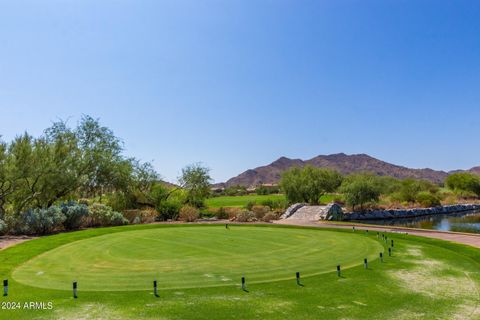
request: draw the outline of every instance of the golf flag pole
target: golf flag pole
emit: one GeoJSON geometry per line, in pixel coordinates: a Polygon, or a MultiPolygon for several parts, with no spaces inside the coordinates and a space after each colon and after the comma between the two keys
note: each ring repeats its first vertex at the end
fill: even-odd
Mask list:
{"type": "Polygon", "coordinates": [[[3,281],[4,291],[4,296],[8,296],[8,279],[6,279],[3,281]]]}
{"type": "Polygon", "coordinates": [[[157,280],[154,280],[153,283],[154,290],[154,294],[157,298],[158,297],[158,293],[157,280]]]}
{"type": "Polygon", "coordinates": [[[77,296],[77,283],[75,280],[73,283],[73,296],[76,300],[77,296]]]}

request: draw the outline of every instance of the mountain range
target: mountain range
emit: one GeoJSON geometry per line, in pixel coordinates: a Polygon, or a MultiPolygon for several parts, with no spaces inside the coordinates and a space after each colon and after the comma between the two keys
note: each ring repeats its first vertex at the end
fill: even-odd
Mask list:
{"type": "Polygon", "coordinates": [[[237,185],[251,187],[266,184],[277,184],[281,177],[282,172],[292,167],[296,166],[301,167],[307,165],[311,165],[315,167],[334,169],[343,174],[347,174],[361,172],[370,172],[382,176],[390,176],[401,179],[409,178],[424,179],[437,183],[441,183],[451,172],[467,171],[478,174],[480,174],[480,166],[472,168],[468,170],[458,170],[447,172],[427,168],[421,169],[414,169],[388,163],[372,157],[366,154],[357,154],[349,155],[342,153],[327,155],[320,155],[308,160],[292,159],[286,157],[282,157],[267,165],[247,170],[237,176],[230,179],[223,183],[214,184],[215,187],[227,187],[237,185]]]}

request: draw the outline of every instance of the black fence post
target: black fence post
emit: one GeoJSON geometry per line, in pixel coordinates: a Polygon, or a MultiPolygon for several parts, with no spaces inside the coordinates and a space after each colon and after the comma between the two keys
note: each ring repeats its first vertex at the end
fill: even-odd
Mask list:
{"type": "Polygon", "coordinates": [[[6,280],[3,280],[4,292],[4,296],[8,296],[8,279],[4,279],[6,280]]]}

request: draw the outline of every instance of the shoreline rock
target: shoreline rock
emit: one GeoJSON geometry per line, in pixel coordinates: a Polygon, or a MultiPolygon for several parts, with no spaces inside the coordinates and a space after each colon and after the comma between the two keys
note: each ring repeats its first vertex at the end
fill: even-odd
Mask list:
{"type": "Polygon", "coordinates": [[[382,220],[386,219],[409,218],[420,216],[455,213],[470,211],[480,210],[480,204],[458,204],[456,205],[451,205],[428,208],[401,209],[393,210],[375,210],[363,212],[356,212],[344,213],[342,221],[363,220],[382,220]]]}

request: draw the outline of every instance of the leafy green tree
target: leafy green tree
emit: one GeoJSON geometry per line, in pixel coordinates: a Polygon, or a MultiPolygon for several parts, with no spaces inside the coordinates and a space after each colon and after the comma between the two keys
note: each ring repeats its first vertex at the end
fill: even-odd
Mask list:
{"type": "Polygon", "coordinates": [[[72,129],[63,121],[55,122],[41,137],[35,138],[26,133],[17,137],[9,144],[0,141],[0,219],[8,209],[17,214],[32,208],[47,208],[60,201],[67,200],[77,197],[101,197],[108,192],[123,196],[126,205],[136,206],[134,194],[147,193],[157,179],[157,175],[150,164],[140,162],[134,159],[123,157],[121,143],[111,130],[103,126],[96,120],[88,116],[84,116],[76,127],[72,129]]]}
{"type": "Polygon", "coordinates": [[[210,169],[198,163],[196,164],[189,165],[182,169],[182,173],[178,180],[181,187],[186,190],[187,194],[186,199],[186,204],[199,208],[204,207],[204,201],[210,194],[210,187],[212,179],[209,174],[210,169]]]}
{"type": "Polygon", "coordinates": [[[416,202],[418,194],[423,191],[428,192],[432,194],[436,194],[440,188],[438,186],[430,182],[425,180],[406,179],[401,181],[400,187],[395,197],[401,201],[413,203],[416,202]]]}
{"type": "Polygon", "coordinates": [[[417,194],[416,200],[421,206],[426,207],[433,207],[440,206],[441,204],[440,199],[435,195],[428,191],[422,191],[417,194]]]}
{"type": "Polygon", "coordinates": [[[448,176],[445,181],[445,185],[450,189],[457,192],[468,192],[473,193],[478,196],[480,196],[480,176],[465,172],[455,173],[448,176]]]}
{"type": "Polygon", "coordinates": [[[290,203],[300,202],[304,202],[312,204],[319,204],[321,196],[328,192],[334,192],[340,185],[342,181],[342,176],[336,171],[308,166],[302,167],[304,168],[295,167],[283,172],[280,184],[285,193],[287,198],[290,203]]]}
{"type": "Polygon", "coordinates": [[[381,192],[381,181],[375,176],[371,174],[363,174],[356,174],[346,177],[341,186],[340,190],[344,195],[345,202],[352,207],[354,211],[356,206],[360,205],[362,211],[365,203],[372,202],[378,202],[381,192]]]}

